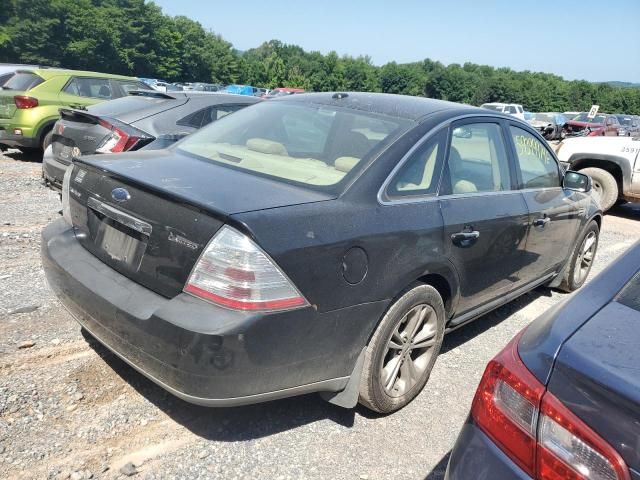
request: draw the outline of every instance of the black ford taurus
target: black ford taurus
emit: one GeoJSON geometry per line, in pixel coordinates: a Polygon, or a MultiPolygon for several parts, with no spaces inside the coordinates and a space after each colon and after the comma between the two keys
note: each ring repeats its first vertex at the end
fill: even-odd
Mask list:
{"type": "Polygon", "coordinates": [[[424,388],[446,333],[542,284],[571,291],[584,284],[596,251],[602,213],[590,193],[590,178],[573,172],[563,173],[543,138],[524,122],[486,110],[440,101],[382,94],[330,93],[291,96],[252,106],[212,124],[166,150],[83,157],[67,169],[63,186],[63,217],[43,231],[42,258],[49,284],[69,311],[88,332],[153,381],[186,401],[211,406],[232,406],[317,391],[334,404],[352,407],[358,401],[378,412],[392,412],[407,404],[424,388]]]}

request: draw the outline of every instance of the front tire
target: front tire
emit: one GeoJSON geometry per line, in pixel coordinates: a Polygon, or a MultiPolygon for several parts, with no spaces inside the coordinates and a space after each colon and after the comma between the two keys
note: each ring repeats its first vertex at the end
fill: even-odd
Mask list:
{"type": "Polygon", "coordinates": [[[580,173],[586,174],[592,178],[593,188],[600,196],[600,203],[603,211],[609,210],[615,203],[618,199],[619,191],[617,182],[613,175],[607,171],[599,168],[590,167],[580,170],[580,173]]]}
{"type": "Polygon", "coordinates": [[[423,284],[412,287],[396,300],[386,313],[374,333],[365,351],[364,367],[361,378],[359,403],[378,413],[391,413],[405,406],[417,396],[426,384],[439,353],[444,335],[445,315],[443,300],[435,288],[423,284]]]}
{"type": "Polygon", "coordinates": [[[600,231],[598,225],[595,221],[591,221],[579,238],[574,250],[567,269],[565,271],[563,280],[558,289],[568,292],[572,292],[580,288],[585,282],[590,272],[594,260],[598,245],[600,231]]]}

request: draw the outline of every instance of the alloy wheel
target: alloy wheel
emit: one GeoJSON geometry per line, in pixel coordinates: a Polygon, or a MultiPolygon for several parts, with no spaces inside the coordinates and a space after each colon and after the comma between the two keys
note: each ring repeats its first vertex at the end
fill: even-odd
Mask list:
{"type": "Polygon", "coordinates": [[[415,385],[419,383],[426,371],[437,340],[437,314],[431,306],[424,304],[413,307],[397,325],[387,343],[387,349],[383,359],[380,374],[380,380],[386,393],[392,397],[399,397],[410,391],[415,385]]]}
{"type": "Polygon", "coordinates": [[[577,284],[581,284],[586,278],[591,268],[595,254],[597,243],[596,233],[592,231],[585,237],[580,248],[580,252],[576,260],[576,264],[574,270],[574,282],[577,284]]]}

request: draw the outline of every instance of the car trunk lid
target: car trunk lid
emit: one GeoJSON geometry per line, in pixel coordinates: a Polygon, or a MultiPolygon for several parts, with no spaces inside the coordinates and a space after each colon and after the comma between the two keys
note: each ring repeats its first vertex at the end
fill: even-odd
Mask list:
{"type": "Polygon", "coordinates": [[[164,296],[171,297],[180,292],[201,252],[215,233],[232,214],[236,213],[325,200],[333,198],[328,195],[261,178],[195,158],[177,154],[171,150],[144,151],[115,155],[87,156],[77,161],[71,174],[69,194],[72,218],[79,242],[93,254],[122,274],[164,296]]]}
{"type": "Polygon", "coordinates": [[[579,329],[563,346],[557,358],[548,389],[562,402],[620,453],[630,468],[640,470],[640,349],[640,312],[618,302],[612,302],[601,310],[579,329]]]}
{"type": "Polygon", "coordinates": [[[60,109],[61,118],[57,123],[54,129],[54,135],[52,144],[53,154],[56,159],[66,164],[70,163],[72,157],[87,154],[95,153],[97,146],[110,134],[111,129],[100,123],[100,118],[83,111],[68,109],[60,109]]]}

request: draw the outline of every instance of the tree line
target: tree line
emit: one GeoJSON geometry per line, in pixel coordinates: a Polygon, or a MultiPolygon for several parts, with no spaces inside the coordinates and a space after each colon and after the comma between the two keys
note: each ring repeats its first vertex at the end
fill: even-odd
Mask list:
{"type": "Polygon", "coordinates": [[[369,91],[424,96],[476,105],[496,101],[523,104],[528,111],[584,111],[598,103],[602,111],[640,115],[640,88],[627,88],[584,81],[568,81],[554,74],[498,68],[470,63],[445,65],[431,60],[401,64],[391,62],[381,66],[374,65],[368,56],[339,56],[335,51],[325,55],[273,40],[244,52],[239,52],[220,36],[203,28],[201,24],[186,17],[165,15],[157,4],[143,0],[0,0],[0,62],[29,63],[187,82],[241,83],[270,88],[279,86],[296,87],[314,91],[369,91]]]}

